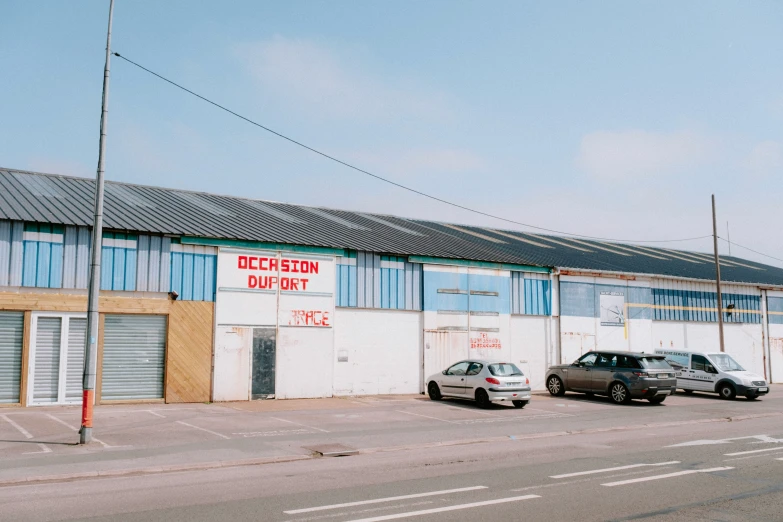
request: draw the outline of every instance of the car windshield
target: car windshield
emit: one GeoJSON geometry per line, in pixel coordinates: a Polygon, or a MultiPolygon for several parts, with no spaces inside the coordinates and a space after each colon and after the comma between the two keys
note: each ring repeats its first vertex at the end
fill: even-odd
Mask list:
{"type": "Polygon", "coordinates": [[[668,362],[662,357],[639,357],[639,360],[642,364],[644,368],[653,369],[672,369],[668,362]]]}
{"type": "Polygon", "coordinates": [[[730,355],[726,354],[713,354],[709,356],[709,357],[718,368],[723,371],[745,371],[743,367],[736,362],[730,355]]]}
{"type": "Polygon", "coordinates": [[[512,363],[498,363],[494,364],[490,364],[488,368],[490,372],[493,376],[521,376],[524,374],[512,363]]]}

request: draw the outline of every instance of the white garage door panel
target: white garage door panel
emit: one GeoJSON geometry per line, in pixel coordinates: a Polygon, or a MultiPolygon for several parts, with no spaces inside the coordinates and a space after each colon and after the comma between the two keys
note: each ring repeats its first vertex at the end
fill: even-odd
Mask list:
{"type": "Polygon", "coordinates": [[[0,312],[0,403],[18,403],[20,398],[24,319],[24,314],[19,312],[0,312]]]}
{"type": "Polygon", "coordinates": [[[250,359],[253,331],[251,327],[223,326],[217,326],[215,340],[214,383],[213,401],[233,401],[248,400],[250,396],[250,359]]]}
{"type": "Polygon", "coordinates": [[[421,329],[421,313],[385,310],[362,310],[336,309],[334,335],[334,395],[346,395],[420,393],[422,336],[421,329]]]}
{"type": "Polygon", "coordinates": [[[163,399],[166,335],[166,317],[146,315],[105,315],[101,400],[163,399]]]}
{"type": "Polygon", "coordinates": [[[276,387],[276,398],[316,398],[332,396],[333,373],[334,368],[333,357],[333,328],[280,327],[277,346],[276,387]]]}
{"type": "Polygon", "coordinates": [[[37,320],[36,331],[32,402],[36,404],[54,403],[58,402],[62,319],[58,317],[39,317],[37,320]]]}
{"type": "Polygon", "coordinates": [[[549,348],[549,318],[537,316],[512,316],[510,325],[511,335],[511,351],[510,360],[524,372],[529,379],[533,390],[545,390],[545,377],[547,369],[547,359],[546,355],[549,348]]]}
{"type": "Polygon", "coordinates": [[[69,329],[68,330],[65,397],[65,402],[76,403],[82,401],[83,389],[84,357],[85,349],[85,340],[87,320],[83,318],[70,318],[68,322],[69,329]]]}
{"type": "Polygon", "coordinates": [[[783,383],[783,324],[770,324],[769,327],[770,345],[771,381],[775,383],[783,383]]]}

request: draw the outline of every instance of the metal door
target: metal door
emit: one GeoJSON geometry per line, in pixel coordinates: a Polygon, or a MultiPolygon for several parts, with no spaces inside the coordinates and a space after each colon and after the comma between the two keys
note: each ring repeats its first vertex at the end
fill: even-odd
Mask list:
{"type": "Polygon", "coordinates": [[[78,318],[72,317],[68,319],[68,336],[67,341],[66,354],[64,358],[66,362],[65,397],[64,401],[70,403],[82,402],[85,342],[87,320],[84,318],[78,318]]]}
{"type": "Polygon", "coordinates": [[[252,363],[251,395],[253,399],[273,398],[275,393],[275,371],[276,349],[276,335],[275,328],[253,328],[252,363]]]}
{"type": "Polygon", "coordinates": [[[101,400],[118,400],[159,399],[164,397],[164,381],[166,338],[166,316],[148,315],[105,315],[101,394],[101,400]]]}
{"type": "Polygon", "coordinates": [[[22,362],[22,356],[24,321],[24,314],[20,312],[0,312],[0,403],[18,403],[20,399],[20,393],[22,362]]]}
{"type": "Polygon", "coordinates": [[[57,403],[59,398],[59,386],[61,345],[62,317],[38,317],[36,322],[35,335],[33,371],[32,404],[57,403]]]}

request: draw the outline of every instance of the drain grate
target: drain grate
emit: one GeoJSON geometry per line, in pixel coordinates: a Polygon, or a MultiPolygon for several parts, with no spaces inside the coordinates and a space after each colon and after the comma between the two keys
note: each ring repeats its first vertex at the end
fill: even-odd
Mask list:
{"type": "Polygon", "coordinates": [[[305,448],[318,454],[324,457],[333,457],[359,455],[359,451],[344,445],[334,443],[336,444],[326,444],[308,447],[305,448]]]}

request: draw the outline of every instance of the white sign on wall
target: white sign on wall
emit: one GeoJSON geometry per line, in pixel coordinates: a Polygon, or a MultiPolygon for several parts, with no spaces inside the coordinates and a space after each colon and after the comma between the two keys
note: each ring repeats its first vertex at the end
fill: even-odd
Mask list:
{"type": "Polygon", "coordinates": [[[220,251],[220,284],[225,287],[252,290],[264,290],[301,293],[333,293],[335,280],[334,261],[330,258],[287,255],[279,256],[273,253],[261,252],[256,254],[227,251],[220,251]]]}
{"type": "Polygon", "coordinates": [[[625,304],[625,297],[623,292],[616,292],[602,291],[600,294],[600,322],[601,326],[624,326],[625,320],[624,312],[625,304]]]}

